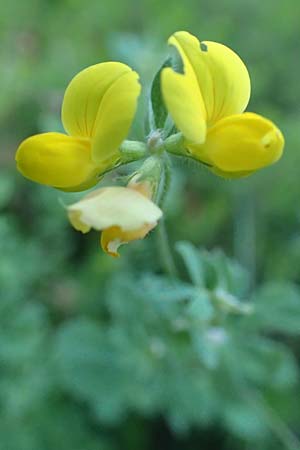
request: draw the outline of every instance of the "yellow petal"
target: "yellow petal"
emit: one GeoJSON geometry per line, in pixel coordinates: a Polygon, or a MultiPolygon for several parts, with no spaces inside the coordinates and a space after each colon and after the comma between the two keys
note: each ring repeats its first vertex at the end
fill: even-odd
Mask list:
{"type": "Polygon", "coordinates": [[[100,242],[103,250],[111,256],[115,257],[119,257],[118,248],[122,245],[130,242],[136,240],[143,239],[148,233],[151,229],[155,227],[156,223],[155,224],[145,225],[140,228],[136,230],[130,231],[123,231],[120,227],[116,226],[111,227],[105,230],[101,234],[101,238],[100,242]]]}
{"type": "Polygon", "coordinates": [[[98,64],[88,67],[77,74],[70,82],[65,92],[62,107],[62,120],[64,127],[69,135],[90,138],[94,135],[99,108],[105,94],[114,82],[124,74],[131,70],[127,65],[115,62],[107,62],[98,64]]]}
{"type": "Polygon", "coordinates": [[[161,81],[162,94],[168,110],[177,127],[189,141],[196,143],[204,143],[206,132],[206,119],[207,117],[204,103],[196,75],[192,66],[175,35],[172,35],[168,42],[171,45],[176,47],[179,52],[183,62],[184,68],[184,74],[176,72],[171,68],[166,68],[162,70],[161,81]]]}
{"type": "Polygon", "coordinates": [[[70,135],[91,138],[93,142],[92,156],[95,161],[110,164],[119,146],[127,135],[136,111],[137,101],[140,91],[140,85],[138,81],[138,74],[125,64],[114,62],[107,62],[88,67],[75,76],[66,89],[62,107],[62,119],[64,127],[70,135]]]}
{"type": "Polygon", "coordinates": [[[82,214],[80,210],[68,210],[68,215],[70,222],[74,228],[78,231],[82,232],[84,234],[88,233],[91,229],[91,226],[87,224],[81,220],[81,216],[82,214]]]}
{"type": "Polygon", "coordinates": [[[189,148],[192,156],[201,161],[205,161],[212,166],[214,171],[222,176],[235,177],[248,175],[249,173],[274,163],[281,157],[284,145],[284,139],[280,130],[269,120],[259,115],[252,113],[246,113],[227,117],[219,121],[209,130],[205,144],[201,145],[190,145],[189,148]]]}
{"type": "MultiPolygon", "coordinates": [[[[139,228],[135,230],[124,231],[120,226],[113,226],[102,231],[101,236],[100,243],[103,250],[111,256],[115,257],[119,257],[118,249],[121,245],[126,244],[132,241],[142,239],[148,234],[148,232],[156,226],[157,222],[150,224],[146,224],[139,228]]],[[[149,199],[152,197],[153,192],[151,187],[151,183],[146,180],[142,181],[138,181],[140,175],[135,175],[130,181],[127,187],[128,189],[132,189],[141,194],[145,197],[149,199]]]]}
{"type": "Polygon", "coordinates": [[[176,32],[169,40],[169,44],[174,45],[179,52],[184,65],[184,75],[176,73],[169,68],[164,70],[162,76],[162,87],[166,104],[173,119],[178,128],[185,136],[189,140],[194,143],[203,143],[205,130],[203,120],[207,121],[208,126],[229,115],[243,113],[248,103],[251,89],[249,75],[247,69],[239,56],[226,46],[218,43],[205,41],[200,44],[196,37],[186,32],[176,32]]]}
{"type": "Polygon", "coordinates": [[[155,225],[162,215],[162,211],[150,200],[140,193],[133,189],[122,187],[108,187],[101,188],[88,195],[78,202],[68,207],[68,212],[69,218],[72,224],[77,230],[85,232],[92,227],[96,230],[104,230],[113,227],[118,227],[125,232],[135,231],[146,225],[155,225]]]}
{"type": "Polygon", "coordinates": [[[22,142],[17,151],[16,155],[17,167],[23,176],[33,181],[62,189],[71,190],[81,190],[86,189],[97,183],[97,175],[100,169],[95,166],[91,159],[91,145],[89,140],[81,138],[75,138],[59,133],[45,133],[32,136],[22,142]]]}
{"type": "Polygon", "coordinates": [[[249,176],[256,171],[248,171],[226,172],[219,169],[215,167],[210,167],[209,170],[216,175],[223,178],[228,179],[233,179],[244,178],[249,176]]]}
{"type": "Polygon", "coordinates": [[[108,90],[103,98],[97,117],[97,129],[93,140],[92,153],[92,157],[97,163],[108,164],[114,156],[118,157],[119,153],[116,151],[127,136],[135,115],[137,107],[137,102],[141,88],[138,78],[138,74],[134,71],[130,71],[118,79],[108,90]]]}

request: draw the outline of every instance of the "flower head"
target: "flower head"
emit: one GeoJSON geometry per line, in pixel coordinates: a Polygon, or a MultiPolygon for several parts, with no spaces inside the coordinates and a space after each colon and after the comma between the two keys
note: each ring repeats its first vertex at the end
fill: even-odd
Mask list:
{"type": "Polygon", "coordinates": [[[183,133],[185,140],[185,145],[192,157],[207,164],[216,174],[228,177],[236,177],[248,175],[256,170],[276,162],[281,156],[284,144],[283,136],[279,129],[269,120],[259,115],[252,113],[243,113],[248,104],[251,89],[249,75],[246,67],[237,54],[227,47],[221,44],[213,42],[199,42],[196,37],[186,32],[178,32],[170,37],[169,44],[175,48],[179,55],[182,65],[182,70],[176,71],[170,67],[163,69],[161,77],[162,91],[166,105],[178,129],[183,133]]]}
{"type": "Polygon", "coordinates": [[[250,96],[250,78],[246,67],[238,55],[224,45],[213,42],[200,42],[188,32],[178,32],[170,37],[169,43],[175,50],[175,61],[167,60],[154,78],[151,90],[149,108],[149,125],[151,131],[145,142],[131,141],[126,139],[136,112],[140,86],[137,73],[125,64],[114,62],[101,63],[87,68],[76,75],[67,87],[62,104],[62,122],[66,133],[50,132],[29,137],[20,144],[16,155],[17,167],[24,176],[34,181],[67,191],[80,191],[93,187],[102,175],[120,165],[143,159],[143,164],[132,173],[121,177],[131,180],[126,187],[104,187],[93,192],[67,208],[70,222],[76,230],[86,233],[93,229],[101,231],[101,245],[105,252],[113,256],[119,256],[118,249],[122,244],[145,237],[156,226],[163,213],[154,201],[162,203],[170,182],[170,163],[165,151],[196,159],[205,164],[217,175],[232,178],[245,176],[278,160],[283,152],[284,140],[279,129],[269,120],[257,114],[245,112],[250,96]]]}
{"type": "Polygon", "coordinates": [[[118,251],[118,247],[123,244],[131,241],[144,238],[148,232],[156,226],[158,220],[162,217],[162,212],[159,207],[152,202],[149,197],[151,193],[148,187],[138,183],[128,184],[128,187],[105,187],[97,190],[88,195],[78,202],[68,207],[68,213],[70,221],[74,228],[84,233],[88,232],[92,228],[102,232],[101,237],[101,245],[104,251],[113,256],[119,256],[118,251]]]}
{"type": "Polygon", "coordinates": [[[117,164],[120,157],[119,147],[127,135],[135,114],[140,90],[137,73],[126,65],[118,62],[107,62],[90,66],[79,73],[72,79],[65,92],[62,107],[62,122],[67,134],[53,132],[40,134],[30,137],[21,143],[17,151],[16,158],[18,170],[26,177],[34,181],[61,189],[78,191],[86,189],[96,184],[100,175],[117,164]]]}

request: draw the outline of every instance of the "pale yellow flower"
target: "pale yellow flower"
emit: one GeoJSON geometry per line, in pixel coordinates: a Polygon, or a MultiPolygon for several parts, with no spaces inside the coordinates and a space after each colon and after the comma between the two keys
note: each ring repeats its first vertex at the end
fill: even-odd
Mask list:
{"type": "Polygon", "coordinates": [[[84,233],[89,232],[92,228],[102,232],[101,237],[101,245],[104,251],[113,256],[119,256],[118,251],[119,246],[125,243],[135,240],[144,238],[150,230],[154,228],[162,215],[160,208],[147,197],[151,194],[147,186],[138,183],[127,187],[107,187],[101,188],[88,195],[78,202],[68,207],[69,220],[75,229],[84,233]]]}

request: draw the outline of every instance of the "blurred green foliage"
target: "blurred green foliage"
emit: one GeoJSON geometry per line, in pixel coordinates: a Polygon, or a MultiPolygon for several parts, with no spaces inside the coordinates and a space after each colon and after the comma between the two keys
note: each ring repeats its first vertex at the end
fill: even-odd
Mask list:
{"type": "MultiPolygon", "coordinates": [[[[300,3],[296,0],[239,1],[151,0],[109,2],[68,0],[26,0],[22,2],[0,0],[1,71],[0,117],[1,137],[0,217],[0,323],[0,450],[93,450],[214,449],[247,450],[255,446],[258,450],[299,449],[296,438],[300,428],[299,400],[300,268],[300,245],[298,199],[300,187],[298,169],[300,163],[299,56],[300,3]],[[236,50],[247,64],[251,75],[253,92],[249,109],[270,117],[282,128],[286,138],[286,152],[279,163],[247,179],[231,182],[219,179],[198,166],[174,158],[174,178],[165,211],[170,241],[175,244],[174,256],[180,276],[174,281],[165,275],[156,231],[145,240],[122,249],[122,259],[115,261],[100,252],[97,235],[80,236],[70,228],[59,200],[69,203],[79,197],[31,184],[14,171],[14,153],[19,141],[33,133],[61,129],[59,114],[63,92],[70,78],[85,66],[106,60],[120,60],[133,66],[140,74],[145,89],[140,108],[145,106],[151,80],[167,54],[167,46],[163,44],[171,33],[180,29],[189,30],[201,39],[220,41],[236,50]],[[220,251],[199,249],[221,248],[238,263],[232,262],[220,251]]],[[[134,138],[143,138],[143,120],[137,120],[132,130],[134,138]]]]}

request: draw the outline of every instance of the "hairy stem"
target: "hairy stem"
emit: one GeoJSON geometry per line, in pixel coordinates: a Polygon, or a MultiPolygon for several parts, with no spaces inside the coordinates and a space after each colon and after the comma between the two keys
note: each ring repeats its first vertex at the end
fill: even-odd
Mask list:
{"type": "MultiPolygon", "coordinates": [[[[166,272],[172,277],[174,278],[178,275],[177,272],[172,252],[170,245],[166,228],[164,218],[162,218],[159,224],[158,229],[157,235],[158,239],[158,246],[161,257],[162,263],[166,272]]],[[[164,171],[163,184],[158,203],[160,207],[162,207],[171,184],[171,174],[170,161],[166,154],[164,160],[164,171]]]]}
{"type": "Polygon", "coordinates": [[[171,185],[172,176],[171,169],[171,163],[169,158],[168,155],[163,155],[165,156],[164,161],[163,183],[159,197],[158,203],[161,208],[163,208],[165,201],[171,185]]]}
{"type": "Polygon", "coordinates": [[[173,278],[177,278],[177,271],[170,246],[165,224],[164,219],[161,219],[160,223],[159,223],[157,232],[158,248],[161,258],[163,267],[166,272],[173,278]]]}

